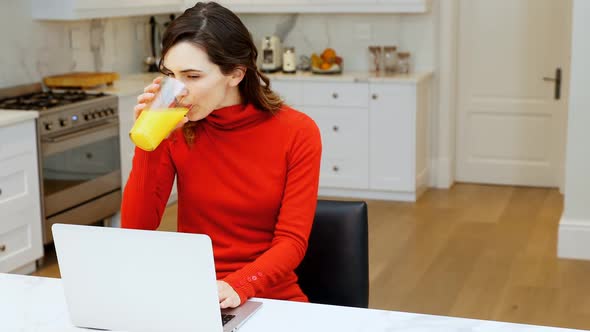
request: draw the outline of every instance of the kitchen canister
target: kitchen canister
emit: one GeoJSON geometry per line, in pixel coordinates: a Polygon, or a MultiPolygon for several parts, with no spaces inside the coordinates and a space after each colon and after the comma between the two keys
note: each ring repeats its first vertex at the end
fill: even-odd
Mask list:
{"type": "Polygon", "coordinates": [[[397,69],[398,58],[397,51],[397,47],[395,46],[384,46],[383,51],[383,68],[385,73],[390,74],[395,73],[397,69]]]}
{"type": "Polygon", "coordinates": [[[398,57],[397,72],[398,72],[402,74],[406,74],[410,73],[411,69],[411,60],[410,53],[408,52],[400,52],[398,53],[398,57]]]}
{"type": "Polygon", "coordinates": [[[295,73],[297,68],[297,61],[294,47],[285,47],[283,54],[283,66],[282,68],[283,72],[288,73],[295,73]]]}

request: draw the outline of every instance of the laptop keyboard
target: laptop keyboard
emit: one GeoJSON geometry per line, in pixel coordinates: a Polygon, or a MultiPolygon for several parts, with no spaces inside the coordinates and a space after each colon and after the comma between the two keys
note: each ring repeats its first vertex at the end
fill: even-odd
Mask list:
{"type": "Polygon", "coordinates": [[[221,314],[222,320],[222,324],[225,325],[232,319],[236,316],[235,315],[225,314],[221,314]]]}

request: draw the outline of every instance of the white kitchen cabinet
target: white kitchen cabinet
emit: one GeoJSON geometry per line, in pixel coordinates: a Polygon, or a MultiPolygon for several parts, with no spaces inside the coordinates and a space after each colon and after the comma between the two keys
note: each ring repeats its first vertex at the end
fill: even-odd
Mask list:
{"type": "Polygon", "coordinates": [[[311,79],[305,75],[300,79],[272,79],[271,86],[290,105],[297,104],[295,108],[309,115],[316,123],[320,130],[323,148],[320,173],[320,195],[332,196],[414,201],[427,186],[429,173],[428,160],[427,132],[429,89],[429,75],[419,76],[409,79],[365,79],[343,82],[332,80],[311,79]]]}
{"type": "Polygon", "coordinates": [[[270,86],[272,90],[279,94],[286,104],[294,108],[299,109],[303,104],[303,82],[294,80],[292,81],[286,81],[272,80],[270,86]]]}
{"type": "Polygon", "coordinates": [[[320,130],[323,149],[320,174],[320,187],[358,189],[368,189],[368,143],[368,108],[315,107],[311,106],[305,106],[303,111],[315,121],[320,130]]]}
{"type": "Polygon", "coordinates": [[[54,20],[72,20],[113,17],[148,15],[174,13],[180,11],[184,4],[184,0],[33,0],[32,11],[33,19],[54,20]]]}
{"type": "Polygon", "coordinates": [[[38,166],[37,143],[37,132],[34,118],[26,121],[5,126],[0,126],[0,272],[10,272],[29,273],[35,271],[35,261],[43,256],[41,203],[38,166]]]}
{"type": "Polygon", "coordinates": [[[428,95],[421,85],[402,85],[374,83],[370,85],[371,94],[369,147],[370,151],[370,188],[375,190],[396,191],[412,193],[423,190],[426,185],[428,170],[426,162],[427,151],[426,140],[426,102],[428,95]]]}
{"type": "MultiPolygon", "coordinates": [[[[428,12],[431,6],[431,0],[221,0],[220,3],[237,13],[423,13],[428,12]]],[[[194,6],[197,1],[191,0],[185,0],[184,8],[188,8],[194,6]]]]}

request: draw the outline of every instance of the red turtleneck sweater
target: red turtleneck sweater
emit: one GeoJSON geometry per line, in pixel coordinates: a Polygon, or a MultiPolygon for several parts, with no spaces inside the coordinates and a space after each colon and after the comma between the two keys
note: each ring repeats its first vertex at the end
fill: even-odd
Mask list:
{"type": "Polygon", "coordinates": [[[253,296],[280,299],[308,301],[298,285],[294,271],[304,256],[316,206],[321,152],[321,142],[318,128],[308,116],[285,106],[275,115],[260,111],[251,105],[236,105],[216,110],[196,124],[194,144],[189,147],[185,141],[181,130],[176,131],[152,153],[136,148],[132,169],[124,191],[122,207],[122,227],[155,230],[159,226],[176,174],[178,193],[178,231],[206,234],[212,238],[217,278],[226,281],[239,295],[242,302],[253,296]]]}

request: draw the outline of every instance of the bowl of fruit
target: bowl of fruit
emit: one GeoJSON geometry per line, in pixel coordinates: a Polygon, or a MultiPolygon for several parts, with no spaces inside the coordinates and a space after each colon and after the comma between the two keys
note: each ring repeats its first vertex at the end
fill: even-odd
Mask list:
{"type": "Polygon", "coordinates": [[[319,74],[338,74],[342,73],[343,65],[343,59],[335,53],[337,52],[331,48],[326,48],[320,55],[313,53],[311,57],[311,69],[312,73],[319,74]]]}

